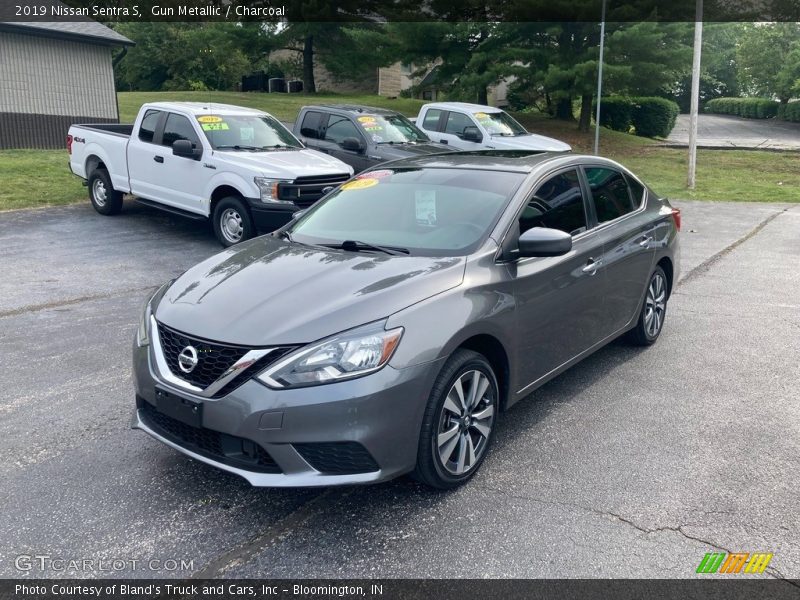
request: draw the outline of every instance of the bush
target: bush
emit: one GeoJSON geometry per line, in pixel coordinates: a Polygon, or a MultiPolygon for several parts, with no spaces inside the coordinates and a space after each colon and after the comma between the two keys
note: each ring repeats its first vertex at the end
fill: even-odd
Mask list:
{"type": "Polygon", "coordinates": [[[640,97],[631,99],[633,103],[632,114],[632,123],[638,136],[651,137],[667,137],[674,127],[676,119],[679,113],[679,106],[675,102],[659,97],[640,97]]]}
{"type": "Polygon", "coordinates": [[[778,106],[777,118],[788,121],[796,122],[800,122],[800,100],[786,104],[782,104],[778,106]]]}
{"type": "Polygon", "coordinates": [[[763,98],[717,98],[706,103],[705,108],[705,112],[717,114],[723,114],[749,118],[759,119],[772,118],[777,115],[780,105],[775,101],[763,98]]]}
{"type": "MultiPolygon", "coordinates": [[[[602,98],[601,106],[600,123],[602,125],[616,131],[628,132],[632,125],[632,118],[633,104],[631,100],[627,98],[611,96],[602,98]]],[[[596,104],[593,109],[594,114],[596,114],[596,104]]]]}

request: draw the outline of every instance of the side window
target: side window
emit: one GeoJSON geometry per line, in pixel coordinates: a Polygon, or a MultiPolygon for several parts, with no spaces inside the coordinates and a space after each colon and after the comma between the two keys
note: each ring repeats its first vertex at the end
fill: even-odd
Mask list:
{"type": "Polygon", "coordinates": [[[445,133],[454,134],[459,136],[463,135],[464,131],[467,127],[476,126],[472,119],[466,115],[455,112],[449,112],[445,129],[445,133]]]}
{"type": "Polygon", "coordinates": [[[625,179],[628,184],[631,194],[633,202],[634,210],[639,207],[640,207],[643,201],[645,190],[644,186],[634,179],[626,174],[625,179]]]}
{"type": "Polygon", "coordinates": [[[426,112],[423,122],[422,127],[425,129],[432,131],[437,131],[438,129],[439,120],[443,111],[439,109],[431,109],[426,112]]]}
{"type": "Polygon", "coordinates": [[[584,202],[577,170],[570,170],[554,176],[540,185],[524,209],[520,217],[520,234],[534,227],[544,227],[557,229],[575,235],[587,230],[587,221],[584,206],[584,202]]]}
{"type": "Polygon", "coordinates": [[[340,144],[347,138],[354,137],[357,139],[362,139],[355,124],[351,122],[349,118],[335,115],[330,115],[327,129],[325,133],[325,140],[340,144]]]}
{"type": "Polygon", "coordinates": [[[200,140],[195,132],[189,119],[181,115],[169,113],[165,125],[162,141],[162,145],[167,146],[171,146],[176,140],[187,140],[191,142],[195,148],[200,147],[200,140]]]}
{"type": "Polygon", "coordinates": [[[597,217],[599,223],[607,222],[631,212],[636,208],[632,201],[628,186],[622,174],[618,171],[609,168],[587,167],[585,171],[588,180],[597,217]]]}
{"type": "Polygon", "coordinates": [[[325,115],[322,113],[314,111],[310,111],[305,114],[302,122],[300,132],[302,136],[313,139],[320,139],[321,124],[325,115]]]}
{"type": "Polygon", "coordinates": [[[141,141],[152,143],[154,138],[155,130],[161,115],[161,111],[153,110],[148,110],[143,117],[139,130],[138,136],[141,141]]]}

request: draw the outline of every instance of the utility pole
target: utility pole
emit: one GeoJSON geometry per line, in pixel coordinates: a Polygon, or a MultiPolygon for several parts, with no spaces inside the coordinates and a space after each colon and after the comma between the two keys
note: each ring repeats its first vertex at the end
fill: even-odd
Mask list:
{"type": "Polygon", "coordinates": [[[599,150],[600,118],[602,86],[604,51],[605,26],[606,12],[606,0],[602,0],[601,26],[600,37],[598,75],[597,90],[597,99],[595,121],[596,121],[595,128],[594,154],[598,156],[599,150]]]}
{"type": "Polygon", "coordinates": [[[690,190],[695,189],[696,179],[697,137],[698,114],[699,108],[699,95],[700,75],[702,40],[703,16],[703,0],[696,0],[696,12],[693,55],[690,118],[689,145],[689,159],[687,185],[690,190]]]}

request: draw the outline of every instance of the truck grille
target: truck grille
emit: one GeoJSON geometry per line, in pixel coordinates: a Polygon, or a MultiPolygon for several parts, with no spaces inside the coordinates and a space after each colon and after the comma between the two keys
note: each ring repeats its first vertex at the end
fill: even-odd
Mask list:
{"type": "Polygon", "coordinates": [[[250,471],[266,473],[281,473],[282,471],[263,447],[253,441],[202,427],[193,427],[160,412],[147,402],[140,398],[139,403],[141,417],[147,426],[160,435],[188,450],[224,464],[250,471]]]}
{"type": "MultiPolygon", "coordinates": [[[[158,333],[165,361],[171,373],[175,376],[202,389],[206,388],[222,376],[225,372],[248,352],[251,348],[241,346],[225,345],[189,336],[158,323],[158,333]],[[189,344],[196,349],[198,356],[198,365],[189,373],[184,373],[179,367],[178,356],[189,344]]],[[[220,397],[228,394],[251,377],[253,373],[261,370],[294,348],[282,347],[275,349],[234,378],[213,396],[220,397]]]]}
{"type": "Polygon", "coordinates": [[[291,201],[301,208],[306,208],[310,206],[324,195],[323,190],[328,187],[337,187],[346,181],[350,178],[350,174],[339,174],[337,175],[329,175],[300,177],[296,179],[291,183],[281,183],[278,187],[278,199],[291,201]]]}

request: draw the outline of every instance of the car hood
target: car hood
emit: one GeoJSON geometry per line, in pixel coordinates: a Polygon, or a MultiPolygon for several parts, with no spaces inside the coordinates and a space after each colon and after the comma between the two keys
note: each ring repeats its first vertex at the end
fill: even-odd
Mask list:
{"type": "Polygon", "coordinates": [[[290,243],[271,236],[264,236],[231,248],[207,259],[184,273],[167,290],[155,309],[155,319],[170,327],[190,335],[215,341],[248,346],[292,345],[310,342],[360,325],[381,319],[413,304],[461,284],[464,276],[465,261],[464,257],[420,257],[348,252],[290,243]]]}
{"type": "Polygon", "coordinates": [[[214,156],[231,163],[249,168],[263,176],[289,179],[293,180],[297,177],[319,175],[352,174],[352,168],[345,163],[336,158],[311,149],[302,149],[298,150],[280,150],[260,152],[238,151],[224,151],[216,150],[214,156]]]}
{"type": "Polygon", "coordinates": [[[492,136],[486,143],[490,146],[496,149],[512,149],[529,150],[552,151],[571,151],[571,146],[556,139],[536,134],[530,134],[512,137],[492,136]]]}
{"type": "Polygon", "coordinates": [[[382,160],[392,160],[439,153],[448,152],[454,152],[453,148],[447,145],[434,143],[421,143],[419,144],[381,144],[376,146],[375,153],[380,156],[382,160]]]}

